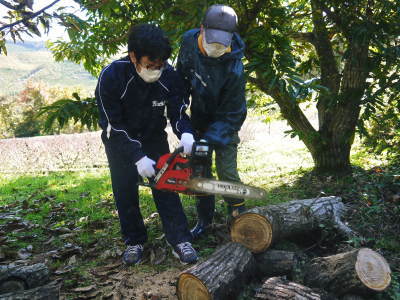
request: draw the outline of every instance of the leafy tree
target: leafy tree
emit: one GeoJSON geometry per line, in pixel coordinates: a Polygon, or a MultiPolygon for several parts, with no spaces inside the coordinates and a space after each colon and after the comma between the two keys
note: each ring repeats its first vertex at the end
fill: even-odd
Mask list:
{"type": "Polygon", "coordinates": [[[0,5],[8,9],[7,13],[0,21],[0,54],[3,53],[7,54],[5,43],[7,37],[9,34],[15,43],[17,39],[23,41],[23,34],[27,34],[30,36],[34,35],[41,36],[38,26],[40,24],[44,27],[45,33],[49,31],[51,18],[58,17],[57,13],[49,14],[45,11],[61,0],[53,0],[51,3],[35,12],[33,10],[34,0],[0,0],[0,5]]]}
{"type": "MultiPolygon", "coordinates": [[[[373,114],[377,106],[382,105],[382,97],[395,98],[399,91],[399,73],[400,60],[398,40],[400,33],[398,4],[396,0],[355,0],[351,1],[335,0],[231,0],[223,2],[234,8],[238,14],[241,35],[246,41],[246,67],[251,85],[273,98],[280,108],[281,113],[292,128],[291,134],[300,138],[311,153],[317,172],[341,173],[351,171],[350,152],[357,126],[362,129],[362,121],[373,114]],[[301,109],[300,104],[307,101],[315,103],[318,113],[318,128],[314,128],[301,109]]],[[[73,15],[66,15],[70,21],[67,27],[71,41],[57,41],[50,46],[57,60],[66,58],[82,64],[93,74],[97,74],[124,45],[128,29],[133,23],[154,22],[160,24],[170,35],[176,49],[179,44],[179,38],[184,31],[199,25],[206,9],[214,1],[196,0],[139,0],[123,0],[93,1],[83,0],[79,2],[87,14],[87,19],[83,20],[73,15]]]]}
{"type": "Polygon", "coordinates": [[[82,100],[77,93],[73,93],[72,95],[74,99],[67,98],[63,98],[49,105],[42,107],[37,115],[39,117],[46,115],[47,117],[43,127],[46,133],[51,133],[56,122],[58,123],[58,127],[62,128],[68,125],[70,120],[73,120],[74,124],[81,123],[82,127],[86,127],[89,129],[97,129],[98,118],[97,117],[98,110],[97,109],[95,98],[89,97],[82,100]]]}

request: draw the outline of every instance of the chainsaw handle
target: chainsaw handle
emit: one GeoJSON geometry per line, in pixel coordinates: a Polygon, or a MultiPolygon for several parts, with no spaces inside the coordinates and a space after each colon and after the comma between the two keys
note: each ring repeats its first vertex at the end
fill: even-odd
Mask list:
{"type": "Polygon", "coordinates": [[[181,146],[177,148],[176,148],[171,154],[167,161],[166,162],[167,165],[169,165],[175,157],[179,154],[183,152],[184,148],[185,147],[181,146]]]}
{"type": "Polygon", "coordinates": [[[177,148],[171,153],[176,155],[183,152],[184,150],[184,148],[185,147],[181,146],[177,148]]]}

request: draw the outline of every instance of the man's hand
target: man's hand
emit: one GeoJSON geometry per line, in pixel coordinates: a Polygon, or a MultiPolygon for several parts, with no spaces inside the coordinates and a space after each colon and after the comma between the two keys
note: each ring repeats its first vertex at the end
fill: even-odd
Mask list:
{"type": "Polygon", "coordinates": [[[191,154],[194,141],[194,138],[192,134],[190,133],[183,133],[181,137],[180,143],[179,146],[183,146],[184,150],[184,154],[191,154]]]}
{"type": "Polygon", "coordinates": [[[153,166],[154,164],[155,166],[156,162],[146,156],[145,156],[139,160],[134,164],[136,164],[139,175],[143,177],[153,177],[155,174],[155,170],[153,166]]]}

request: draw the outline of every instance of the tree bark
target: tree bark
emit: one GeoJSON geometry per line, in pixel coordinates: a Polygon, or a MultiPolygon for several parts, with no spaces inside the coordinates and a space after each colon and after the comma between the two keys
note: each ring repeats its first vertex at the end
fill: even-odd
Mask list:
{"type": "Polygon", "coordinates": [[[299,299],[306,300],[320,300],[321,296],[313,291],[309,288],[298,283],[290,282],[279,277],[272,277],[265,281],[260,291],[257,292],[254,299],[282,300],[288,299],[293,300],[299,299]]]}
{"type": "Polygon", "coordinates": [[[1,294],[0,295],[0,299],[5,300],[55,300],[59,299],[60,293],[60,287],[57,283],[53,282],[46,285],[26,290],[1,294]]]}
{"type": "Polygon", "coordinates": [[[304,267],[304,281],[308,286],[321,288],[340,296],[353,292],[358,293],[370,293],[372,290],[377,291],[381,291],[390,285],[391,277],[391,273],[389,265],[383,257],[371,249],[365,248],[352,251],[331,256],[313,259],[308,266],[304,267]]]}
{"type": "Polygon", "coordinates": [[[321,133],[321,136],[329,135],[329,138],[323,138],[324,142],[320,142],[309,149],[314,162],[314,170],[319,174],[333,174],[338,175],[343,174],[347,174],[351,173],[350,151],[353,140],[353,137],[347,137],[347,141],[343,136],[346,134],[339,129],[341,128],[332,128],[328,130],[334,132],[331,134],[321,133]]]}
{"type": "Polygon", "coordinates": [[[49,270],[45,264],[40,263],[28,266],[11,267],[9,266],[0,266],[0,293],[5,293],[18,291],[23,290],[30,289],[46,284],[49,280],[49,270]]]}
{"type": "Polygon", "coordinates": [[[232,241],[240,243],[246,247],[254,253],[260,253],[266,250],[275,242],[281,239],[299,235],[304,235],[318,229],[320,224],[331,224],[343,234],[350,237],[353,233],[340,219],[345,209],[340,197],[331,196],[312,199],[300,200],[296,200],[280,204],[254,208],[249,210],[235,219],[231,227],[231,235],[232,241]]]}
{"type": "Polygon", "coordinates": [[[262,253],[254,255],[256,263],[256,270],[259,277],[268,277],[277,276],[288,275],[292,277],[294,271],[298,264],[298,259],[297,255],[293,252],[277,250],[269,250],[262,253]]]}
{"type": "Polygon", "coordinates": [[[209,259],[186,270],[179,275],[177,287],[177,295],[180,300],[188,300],[192,299],[205,300],[235,299],[235,293],[237,293],[254,273],[255,263],[252,253],[243,246],[237,243],[228,243],[216,251],[209,259]]]}

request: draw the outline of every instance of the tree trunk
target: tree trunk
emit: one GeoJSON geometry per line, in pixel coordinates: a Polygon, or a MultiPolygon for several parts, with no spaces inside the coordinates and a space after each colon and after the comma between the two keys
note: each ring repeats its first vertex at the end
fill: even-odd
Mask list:
{"type": "Polygon", "coordinates": [[[313,291],[309,288],[294,282],[290,282],[279,277],[272,277],[267,280],[255,296],[255,299],[281,300],[289,299],[292,300],[300,299],[303,300],[320,300],[321,296],[313,291]]]}
{"type": "Polygon", "coordinates": [[[249,210],[235,219],[231,227],[231,235],[232,241],[240,243],[249,249],[254,253],[260,253],[266,250],[275,242],[284,238],[300,235],[304,235],[318,229],[320,224],[332,224],[342,233],[348,236],[352,235],[351,229],[341,222],[340,218],[345,209],[344,205],[339,197],[332,196],[312,199],[300,200],[296,200],[280,204],[254,208],[249,210]]]}
{"type": "Polygon", "coordinates": [[[256,262],[256,266],[257,274],[259,274],[259,277],[267,277],[287,275],[292,276],[295,270],[298,265],[298,258],[294,252],[285,251],[277,250],[269,250],[262,253],[254,255],[256,262]]]}
{"type": "MultiPolygon", "coordinates": [[[[316,173],[321,174],[333,174],[337,175],[342,174],[347,174],[351,173],[350,152],[352,141],[352,137],[343,137],[347,134],[341,132],[340,137],[337,133],[332,135],[329,140],[327,140],[323,143],[318,144],[309,149],[313,159],[314,163],[314,169],[316,173]]],[[[341,129],[332,129],[338,131],[341,129]]]]}
{"type": "Polygon", "coordinates": [[[189,299],[207,300],[234,299],[237,292],[245,285],[247,281],[254,273],[255,263],[252,253],[243,246],[237,243],[228,243],[216,251],[210,258],[203,262],[198,264],[183,272],[179,275],[177,287],[177,295],[180,300],[191,300],[189,299]]]}
{"type": "Polygon", "coordinates": [[[30,289],[43,285],[49,282],[49,271],[46,265],[42,263],[28,266],[11,267],[9,266],[0,266],[0,293],[5,293],[19,291],[23,290],[30,289]]]}
{"type": "Polygon", "coordinates": [[[13,292],[2,294],[0,294],[0,299],[3,300],[55,300],[59,299],[60,293],[60,287],[57,283],[53,282],[46,285],[34,288],[21,291],[13,292]]]}
{"type": "Polygon", "coordinates": [[[388,287],[391,281],[390,268],[388,264],[384,258],[373,250],[366,248],[361,249],[326,257],[318,258],[313,259],[309,265],[304,268],[304,281],[308,286],[321,288],[340,296],[351,292],[362,293],[370,293],[372,290],[377,291],[381,291],[388,287]]]}

